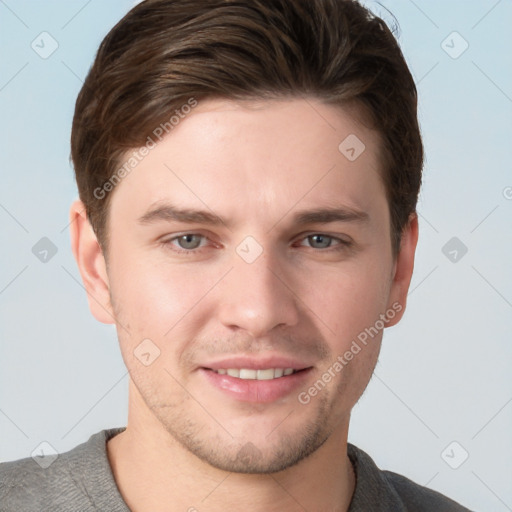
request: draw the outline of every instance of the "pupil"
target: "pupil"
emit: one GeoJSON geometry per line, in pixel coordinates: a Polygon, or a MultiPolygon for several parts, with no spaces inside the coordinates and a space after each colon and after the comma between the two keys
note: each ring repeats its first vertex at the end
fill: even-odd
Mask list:
{"type": "Polygon", "coordinates": [[[319,247],[324,248],[329,246],[330,244],[330,238],[322,235],[312,235],[313,243],[317,247],[319,247]]]}
{"type": "Polygon", "coordinates": [[[180,245],[184,248],[188,249],[195,248],[199,245],[199,243],[196,237],[196,235],[190,234],[188,235],[183,235],[180,240],[180,245]]]}

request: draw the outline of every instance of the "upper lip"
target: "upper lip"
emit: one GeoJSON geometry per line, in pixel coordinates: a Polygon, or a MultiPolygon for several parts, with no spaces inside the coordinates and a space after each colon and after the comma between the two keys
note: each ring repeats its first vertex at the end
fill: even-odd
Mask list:
{"type": "Polygon", "coordinates": [[[312,366],[311,364],[290,357],[280,356],[253,357],[247,356],[233,356],[202,364],[201,367],[214,370],[225,369],[252,369],[256,370],[261,369],[278,368],[300,370],[308,368],[312,366]]]}

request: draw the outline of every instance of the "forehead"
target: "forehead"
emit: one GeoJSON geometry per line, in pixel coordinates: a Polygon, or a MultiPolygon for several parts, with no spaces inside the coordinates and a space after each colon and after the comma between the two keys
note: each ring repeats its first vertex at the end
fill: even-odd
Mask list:
{"type": "Polygon", "coordinates": [[[149,206],[162,201],[170,201],[178,207],[207,209],[222,217],[246,217],[257,212],[261,222],[273,222],[295,208],[336,207],[343,205],[368,211],[385,205],[385,193],[380,174],[380,136],[362,122],[355,107],[343,108],[326,105],[317,100],[304,98],[281,101],[236,102],[227,100],[203,100],[156,144],[117,187],[112,198],[112,210],[124,209],[126,214],[142,214],[149,206]]]}

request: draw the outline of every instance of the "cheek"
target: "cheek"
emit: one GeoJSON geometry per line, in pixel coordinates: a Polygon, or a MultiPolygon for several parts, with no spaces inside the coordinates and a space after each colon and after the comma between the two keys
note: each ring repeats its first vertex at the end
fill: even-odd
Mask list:
{"type": "Polygon", "coordinates": [[[318,318],[323,325],[326,338],[332,340],[338,350],[342,350],[346,344],[367,328],[373,326],[386,307],[390,284],[388,275],[385,266],[379,263],[374,264],[372,258],[362,258],[356,262],[347,262],[338,268],[320,272],[305,272],[302,281],[302,297],[305,303],[318,318]]]}
{"type": "Polygon", "coordinates": [[[110,277],[111,285],[111,292],[114,296],[115,303],[124,315],[129,315],[130,321],[136,328],[141,329],[147,324],[156,327],[155,321],[158,317],[163,324],[172,322],[174,315],[168,316],[170,311],[178,312],[180,305],[186,306],[187,300],[187,295],[193,293],[190,287],[183,288],[180,275],[174,275],[162,265],[156,265],[150,260],[141,255],[137,258],[122,257],[118,259],[110,277]]]}
{"type": "Polygon", "coordinates": [[[127,327],[127,332],[123,329],[117,329],[124,346],[133,348],[145,338],[151,339],[162,349],[169,347],[171,339],[173,350],[181,351],[178,339],[186,340],[198,334],[193,329],[199,328],[209,310],[205,298],[222,276],[222,269],[213,268],[207,271],[187,265],[170,265],[164,258],[152,259],[141,254],[135,257],[119,256],[109,276],[115,315],[119,322],[127,327]]]}

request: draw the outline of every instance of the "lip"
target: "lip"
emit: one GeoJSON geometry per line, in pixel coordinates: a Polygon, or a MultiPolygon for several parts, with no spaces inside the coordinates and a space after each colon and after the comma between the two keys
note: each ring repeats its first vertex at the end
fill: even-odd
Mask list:
{"type": "Polygon", "coordinates": [[[270,403],[284,399],[300,387],[304,386],[313,369],[312,365],[285,357],[269,357],[256,359],[247,357],[231,357],[206,364],[198,369],[199,373],[208,383],[227,397],[241,402],[258,403],[270,403]],[[290,375],[269,380],[241,379],[227,375],[217,374],[216,370],[229,368],[245,369],[291,368],[297,371],[290,375]]]}
{"type": "Polygon", "coordinates": [[[259,370],[257,369],[280,368],[291,368],[295,370],[303,370],[314,365],[307,362],[288,357],[274,356],[270,356],[257,358],[244,356],[235,356],[210,362],[200,365],[203,368],[214,370],[233,368],[241,369],[242,368],[259,370]]]}

